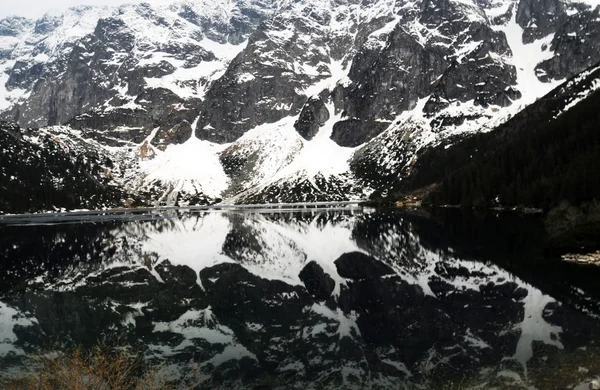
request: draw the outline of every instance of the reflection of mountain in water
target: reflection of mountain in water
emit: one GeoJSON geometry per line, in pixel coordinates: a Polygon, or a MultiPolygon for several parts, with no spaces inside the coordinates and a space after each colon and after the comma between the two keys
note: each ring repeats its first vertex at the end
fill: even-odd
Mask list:
{"type": "MultiPolygon", "coordinates": [[[[411,387],[413,383],[432,386],[432,381],[461,380],[493,387],[538,385],[544,381],[543,365],[564,360],[599,337],[597,300],[580,285],[554,290],[561,295],[548,295],[535,286],[544,285],[544,277],[517,276],[528,264],[517,253],[529,257],[534,246],[495,253],[492,245],[474,255],[464,241],[451,232],[441,234],[439,224],[396,213],[378,212],[372,214],[328,213],[262,214],[216,212],[134,222],[4,227],[0,253],[4,258],[1,270],[5,283],[0,304],[0,359],[5,368],[17,365],[22,355],[46,346],[52,338],[76,344],[92,344],[108,336],[143,349],[150,360],[164,361],[173,378],[194,372],[195,380],[211,388],[257,387],[302,388],[366,388],[411,387]],[[502,252],[506,263],[490,261],[502,252]]],[[[497,229],[495,240],[501,244],[503,232],[497,229]]],[[[550,273],[545,283],[559,284],[550,273]]],[[[568,285],[568,275],[564,274],[560,283],[568,285]]]]}

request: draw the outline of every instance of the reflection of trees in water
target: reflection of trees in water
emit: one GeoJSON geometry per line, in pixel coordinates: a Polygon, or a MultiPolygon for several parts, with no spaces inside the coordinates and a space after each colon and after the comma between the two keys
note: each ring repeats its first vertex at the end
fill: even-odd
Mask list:
{"type": "Polygon", "coordinates": [[[0,263],[0,273],[4,276],[0,292],[6,292],[20,283],[42,275],[53,276],[58,276],[80,266],[97,266],[114,254],[116,245],[113,233],[114,224],[67,224],[63,225],[11,226],[0,226],[0,256],[4,259],[0,263]]]}

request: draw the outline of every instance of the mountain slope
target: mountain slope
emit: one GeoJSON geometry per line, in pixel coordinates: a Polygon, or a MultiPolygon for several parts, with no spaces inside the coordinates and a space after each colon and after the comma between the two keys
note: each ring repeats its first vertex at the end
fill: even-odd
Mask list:
{"type": "Polygon", "coordinates": [[[495,204],[552,207],[564,199],[576,205],[598,198],[600,191],[600,172],[595,161],[600,153],[600,132],[596,129],[600,117],[600,66],[595,66],[583,72],[521,112],[492,133],[478,135],[449,147],[445,145],[426,151],[413,167],[413,175],[409,181],[409,188],[416,188],[433,183],[439,183],[438,187],[429,195],[428,200],[432,203],[474,205],[495,204]]]}
{"type": "Polygon", "coordinates": [[[37,21],[11,17],[0,22],[0,108],[3,118],[51,132],[80,134],[81,150],[93,146],[111,157],[122,174],[124,191],[153,203],[182,204],[188,202],[266,202],[357,199],[391,190],[398,178],[406,177],[423,148],[454,137],[492,130],[570,77],[599,61],[600,8],[592,1],[476,0],[429,1],[371,0],[359,3],[347,0],[325,1],[229,1],[217,4],[200,0],[189,0],[154,7],[144,4],[110,8],[76,7],[61,15],[48,15],[37,21]]]}

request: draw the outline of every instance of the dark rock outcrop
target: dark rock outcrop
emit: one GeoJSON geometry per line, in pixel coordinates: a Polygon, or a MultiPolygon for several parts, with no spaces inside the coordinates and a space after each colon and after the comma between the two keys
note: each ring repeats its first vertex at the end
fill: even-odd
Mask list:
{"type": "Polygon", "coordinates": [[[360,252],[353,252],[344,254],[334,262],[340,276],[351,279],[365,279],[379,277],[395,273],[392,268],[372,257],[360,252]]]}
{"type": "Polygon", "coordinates": [[[333,279],[323,271],[322,267],[318,263],[311,261],[303,268],[299,275],[307,290],[316,300],[327,300],[331,295],[335,287],[335,283],[333,279]]]}
{"type": "Polygon", "coordinates": [[[297,121],[295,122],[294,126],[296,130],[301,136],[307,140],[311,140],[318,132],[320,127],[324,125],[330,117],[330,114],[324,102],[319,98],[312,98],[307,101],[302,110],[297,121]]]}
{"type": "Polygon", "coordinates": [[[390,122],[378,121],[362,121],[358,119],[347,119],[335,123],[331,137],[331,139],[341,146],[348,147],[356,147],[374,138],[385,130],[389,126],[390,122]]]}
{"type": "Polygon", "coordinates": [[[522,0],[518,3],[516,18],[517,23],[524,29],[523,38],[523,43],[530,43],[537,39],[544,37],[553,32],[566,21],[567,17],[565,2],[558,0],[522,0]]]}

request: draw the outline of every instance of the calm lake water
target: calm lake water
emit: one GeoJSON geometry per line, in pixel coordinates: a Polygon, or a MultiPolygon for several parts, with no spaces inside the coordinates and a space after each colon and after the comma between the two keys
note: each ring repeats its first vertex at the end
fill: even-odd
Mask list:
{"type": "Polygon", "coordinates": [[[126,346],[141,353],[173,380],[195,384],[199,388],[242,389],[282,389],[487,388],[587,389],[589,381],[600,376],[600,270],[561,262],[543,255],[546,236],[541,219],[534,216],[484,214],[474,215],[454,210],[420,211],[417,215],[395,210],[364,211],[352,209],[281,212],[220,211],[147,213],[116,216],[81,215],[73,217],[0,220],[0,372],[9,375],[23,371],[31,355],[77,345],[90,346],[102,342],[126,346]]]}

